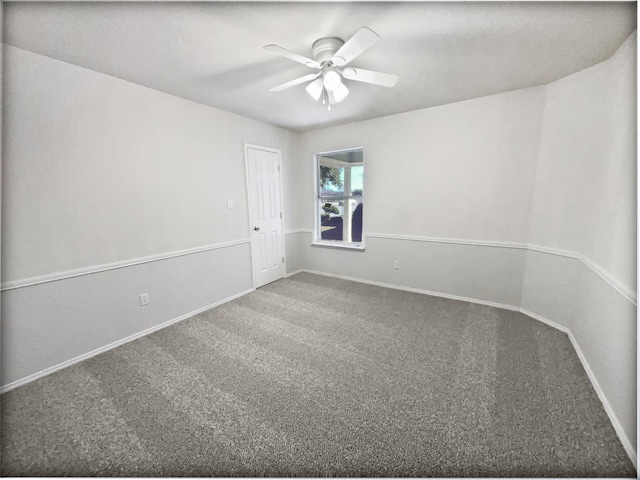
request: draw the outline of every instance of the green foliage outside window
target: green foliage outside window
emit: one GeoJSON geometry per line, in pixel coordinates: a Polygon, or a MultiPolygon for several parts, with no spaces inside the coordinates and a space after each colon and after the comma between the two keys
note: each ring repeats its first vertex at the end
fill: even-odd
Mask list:
{"type": "Polygon", "coordinates": [[[330,215],[331,213],[336,214],[336,215],[340,213],[338,207],[332,204],[328,203],[322,207],[322,208],[324,212],[321,216],[321,221],[326,221],[330,219],[330,215]]]}
{"type": "Polygon", "coordinates": [[[335,167],[320,166],[320,184],[323,189],[327,183],[330,183],[336,187],[340,188],[344,185],[340,177],[340,169],[335,167]]]}

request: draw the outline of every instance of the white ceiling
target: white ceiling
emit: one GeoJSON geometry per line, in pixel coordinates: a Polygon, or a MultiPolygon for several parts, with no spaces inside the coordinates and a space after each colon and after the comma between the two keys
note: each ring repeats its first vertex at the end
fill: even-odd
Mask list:
{"type": "Polygon", "coordinates": [[[383,116],[547,83],[607,59],[636,27],[636,3],[581,3],[377,2],[333,3],[227,2],[139,2],[98,3],[14,2],[4,4],[4,39],[5,43],[221,109],[298,131],[383,116]],[[354,61],[351,66],[398,74],[401,80],[392,89],[347,81],[351,92],[345,101],[329,111],[306,95],[303,84],[275,94],[268,88],[314,71],[307,67],[264,50],[263,46],[272,42],[311,58],[311,44],[320,37],[337,36],[347,41],[362,26],[368,26],[381,36],[380,41],[354,61]]]}

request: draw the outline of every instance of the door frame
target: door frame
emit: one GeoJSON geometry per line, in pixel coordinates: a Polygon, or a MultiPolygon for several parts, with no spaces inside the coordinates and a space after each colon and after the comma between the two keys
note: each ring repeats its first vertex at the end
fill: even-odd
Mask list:
{"type": "Polygon", "coordinates": [[[248,153],[249,149],[260,150],[277,154],[278,158],[279,188],[278,194],[280,197],[280,203],[282,215],[280,220],[281,232],[281,246],[284,259],[283,266],[283,276],[280,278],[285,278],[287,274],[287,257],[285,247],[284,214],[282,171],[282,155],[280,149],[253,144],[248,143],[244,143],[245,171],[247,207],[248,215],[248,223],[249,237],[251,248],[251,259],[252,281],[253,289],[256,290],[256,274],[254,261],[256,256],[255,253],[255,244],[254,237],[251,231],[253,224],[254,224],[251,211],[251,193],[250,178],[248,158],[248,153]]]}

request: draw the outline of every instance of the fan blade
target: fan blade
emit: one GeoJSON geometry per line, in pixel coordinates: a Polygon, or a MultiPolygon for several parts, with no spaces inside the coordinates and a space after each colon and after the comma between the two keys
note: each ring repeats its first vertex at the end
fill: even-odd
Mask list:
{"type": "Polygon", "coordinates": [[[393,87],[399,79],[398,75],[373,71],[357,68],[345,68],[342,72],[343,77],[347,79],[387,87],[393,87]]]}
{"type": "Polygon", "coordinates": [[[274,92],[278,92],[293,86],[315,79],[321,75],[321,71],[316,74],[309,74],[290,81],[269,89],[269,91],[274,92]]]}
{"type": "Polygon", "coordinates": [[[274,44],[270,44],[263,47],[264,49],[303,64],[311,68],[321,69],[321,64],[309,58],[303,56],[279,46],[274,44]]]}
{"type": "Polygon", "coordinates": [[[334,55],[331,60],[336,66],[343,66],[347,64],[358,56],[378,41],[380,37],[372,30],[367,27],[361,27],[334,55]]]}

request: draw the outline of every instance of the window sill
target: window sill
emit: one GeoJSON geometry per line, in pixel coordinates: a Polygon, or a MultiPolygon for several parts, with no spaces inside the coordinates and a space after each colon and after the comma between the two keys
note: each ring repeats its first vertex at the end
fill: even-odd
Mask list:
{"type": "Polygon", "coordinates": [[[329,248],[346,250],[360,252],[364,252],[365,248],[364,243],[352,244],[340,242],[332,241],[315,241],[310,245],[313,247],[329,248]]]}

